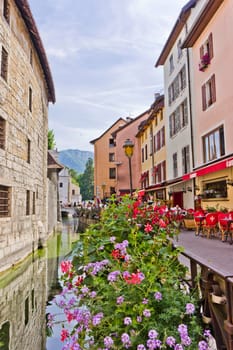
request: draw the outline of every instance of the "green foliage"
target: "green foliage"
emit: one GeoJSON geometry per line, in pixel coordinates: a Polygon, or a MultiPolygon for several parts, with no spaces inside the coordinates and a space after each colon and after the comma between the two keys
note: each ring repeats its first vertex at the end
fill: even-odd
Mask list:
{"type": "Polygon", "coordinates": [[[128,347],[134,349],[147,349],[148,335],[150,331],[157,331],[156,341],[161,342],[159,348],[168,349],[172,348],[167,343],[167,337],[174,337],[177,345],[185,341],[178,328],[184,325],[191,340],[188,348],[194,350],[198,349],[198,343],[202,338],[201,331],[200,314],[198,309],[199,299],[197,291],[190,292],[185,281],[187,268],[179,262],[179,255],[183,248],[174,248],[172,240],[178,233],[176,226],[169,218],[166,212],[144,205],[125,196],[120,204],[113,199],[103,211],[99,223],[88,228],[82,237],[82,249],[79,242],[76,251],[77,255],[73,258],[71,267],[66,266],[63,270],[63,282],[76,298],[76,303],[70,306],[68,296],[67,302],[62,302],[67,317],[71,318],[78,313],[79,320],[66,340],[70,347],[74,341],[80,345],[80,349],[124,349],[128,347]],[[129,336],[130,344],[123,344],[122,337],[125,333],[129,336]],[[187,304],[196,309],[191,313],[187,311],[187,304]],[[113,344],[107,347],[105,343],[110,337],[113,344]]]}
{"type": "Polygon", "coordinates": [[[82,195],[82,199],[85,200],[89,200],[93,198],[94,194],[94,173],[93,160],[90,158],[89,158],[86,164],[86,166],[83,174],[81,174],[78,176],[78,180],[80,187],[80,191],[82,195]]]}
{"type": "Polygon", "coordinates": [[[71,177],[72,183],[77,184],[75,185],[79,185],[78,178],[79,176],[77,171],[73,169],[69,169],[69,174],[71,177]]]}
{"type": "Polygon", "coordinates": [[[53,130],[49,130],[48,133],[48,149],[50,150],[54,150],[56,146],[54,131],[53,130]]]}

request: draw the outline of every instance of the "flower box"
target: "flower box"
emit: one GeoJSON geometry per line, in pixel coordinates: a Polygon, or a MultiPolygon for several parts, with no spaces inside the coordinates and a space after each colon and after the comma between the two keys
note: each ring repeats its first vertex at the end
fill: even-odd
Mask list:
{"type": "Polygon", "coordinates": [[[199,64],[199,69],[200,71],[204,71],[208,66],[210,63],[210,57],[208,53],[204,54],[201,58],[201,60],[199,64]]]}
{"type": "Polygon", "coordinates": [[[196,228],[194,218],[189,218],[191,219],[187,218],[186,218],[182,221],[184,221],[184,227],[189,230],[191,229],[195,229],[196,228]]]}

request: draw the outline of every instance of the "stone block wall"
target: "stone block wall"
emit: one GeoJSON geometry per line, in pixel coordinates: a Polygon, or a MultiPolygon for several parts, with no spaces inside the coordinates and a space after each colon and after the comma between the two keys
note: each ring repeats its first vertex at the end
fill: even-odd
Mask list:
{"type": "Polygon", "coordinates": [[[0,217],[0,271],[10,266],[27,255],[37,246],[40,239],[45,240],[48,231],[47,214],[47,144],[48,122],[48,94],[43,71],[34,46],[29,35],[27,28],[14,1],[10,1],[10,24],[5,19],[0,12],[0,53],[3,46],[8,53],[8,67],[7,82],[0,75],[0,117],[5,120],[6,127],[5,148],[0,150],[0,185],[8,186],[10,190],[10,215],[6,217],[0,217]],[[29,190],[30,201],[29,214],[26,214],[26,194],[29,190]],[[32,90],[32,103],[29,107],[29,90],[32,90]],[[30,159],[28,162],[28,144],[30,144],[30,159]],[[33,212],[33,196],[35,200],[35,212],[33,212]]]}

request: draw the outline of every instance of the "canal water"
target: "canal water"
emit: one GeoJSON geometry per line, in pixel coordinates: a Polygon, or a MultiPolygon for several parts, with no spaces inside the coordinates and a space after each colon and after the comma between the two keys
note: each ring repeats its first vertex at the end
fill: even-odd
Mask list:
{"type": "Polygon", "coordinates": [[[29,257],[6,273],[0,275],[0,350],[62,350],[62,345],[60,338],[60,331],[61,323],[57,324],[52,335],[48,336],[46,324],[46,318],[48,313],[56,314],[58,320],[60,310],[56,308],[52,301],[53,297],[60,292],[59,275],[60,271],[59,267],[62,260],[71,254],[74,242],[80,238],[77,232],[78,224],[78,218],[63,219],[62,232],[53,234],[47,243],[46,247],[38,251],[33,255],[29,257]]]}

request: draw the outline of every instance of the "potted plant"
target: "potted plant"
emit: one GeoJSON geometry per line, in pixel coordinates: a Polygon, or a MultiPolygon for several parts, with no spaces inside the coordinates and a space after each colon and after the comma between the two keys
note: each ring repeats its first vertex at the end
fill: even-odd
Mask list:
{"type": "Polygon", "coordinates": [[[200,71],[204,71],[208,66],[210,63],[210,57],[208,53],[205,53],[201,58],[201,60],[199,64],[199,69],[200,71]]]}
{"type": "Polygon", "coordinates": [[[188,211],[187,210],[187,214],[184,217],[183,221],[184,225],[185,228],[189,230],[197,228],[196,227],[194,217],[194,212],[188,211]]]}

